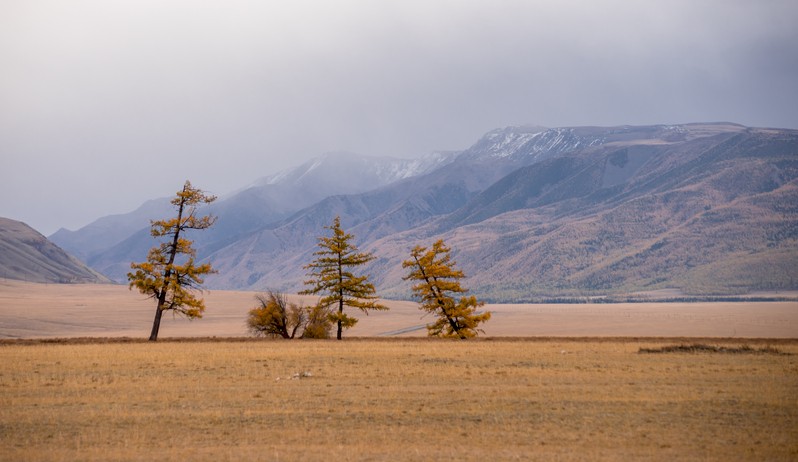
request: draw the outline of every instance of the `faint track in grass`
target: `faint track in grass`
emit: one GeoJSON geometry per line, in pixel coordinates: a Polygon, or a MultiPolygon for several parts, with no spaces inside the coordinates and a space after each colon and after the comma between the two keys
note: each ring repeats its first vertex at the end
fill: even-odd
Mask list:
{"type": "Polygon", "coordinates": [[[400,329],[381,333],[376,335],[382,337],[400,335],[406,333],[418,331],[426,328],[426,325],[419,325],[417,326],[413,326],[400,329]]]}

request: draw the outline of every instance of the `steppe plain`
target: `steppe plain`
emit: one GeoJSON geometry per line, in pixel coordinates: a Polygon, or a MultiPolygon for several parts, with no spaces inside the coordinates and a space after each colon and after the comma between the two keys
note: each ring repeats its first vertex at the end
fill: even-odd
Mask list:
{"type": "Polygon", "coordinates": [[[247,337],[243,319],[253,303],[253,293],[214,291],[208,293],[206,318],[191,322],[166,316],[159,343],[146,342],[154,307],[150,301],[123,286],[59,286],[0,281],[0,412],[0,460],[669,460],[797,460],[798,456],[798,309],[797,303],[573,305],[496,305],[485,307],[495,313],[481,338],[465,342],[425,339],[424,319],[412,302],[390,302],[391,311],[363,317],[342,342],[257,340],[247,337]],[[640,349],[693,343],[752,348],[739,353],[640,353],[640,349]]]}
{"type": "MultiPolygon", "coordinates": [[[[798,302],[747,302],[743,303],[663,303],[486,305],[484,309],[494,313],[491,319],[484,327],[486,337],[677,337],[760,338],[798,338],[798,302]]],[[[36,284],[0,279],[0,338],[93,337],[148,337],[154,313],[154,302],[124,285],[92,284],[36,284]]],[[[160,337],[239,337],[248,335],[245,324],[248,310],[255,306],[254,292],[220,291],[213,290],[204,293],[207,309],[203,318],[192,321],[169,315],[163,316],[160,337]]],[[[363,315],[356,311],[350,313],[360,318],[357,326],[345,332],[346,337],[426,336],[424,325],[432,320],[423,316],[416,303],[407,301],[386,301],[389,311],[363,315]]],[[[311,305],[317,298],[292,296],[290,300],[311,305]]]]}

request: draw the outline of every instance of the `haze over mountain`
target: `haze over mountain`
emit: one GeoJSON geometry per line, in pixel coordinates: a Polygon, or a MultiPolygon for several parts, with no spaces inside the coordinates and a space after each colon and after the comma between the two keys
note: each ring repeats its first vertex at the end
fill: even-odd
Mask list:
{"type": "MultiPolygon", "coordinates": [[[[261,179],[209,205],[204,211],[218,217],[217,223],[211,228],[193,237],[202,255],[235,241],[238,237],[278,222],[301,209],[332,195],[360,193],[405,178],[424,173],[451,162],[456,153],[438,152],[415,159],[364,156],[345,152],[336,152],[322,155],[299,166],[261,179]]],[[[154,244],[149,232],[149,221],[170,216],[173,212],[169,197],[148,201],[131,213],[103,217],[76,231],[61,229],[50,236],[51,240],[117,281],[124,281],[130,262],[140,260],[154,244]]]]}
{"type": "MultiPolygon", "coordinates": [[[[453,255],[469,277],[467,284],[475,294],[501,301],[524,300],[541,295],[570,295],[676,288],[692,293],[739,293],[756,289],[798,289],[798,131],[750,128],[727,123],[664,126],[580,127],[565,128],[513,127],[491,131],[463,152],[431,156],[423,162],[391,161],[385,164],[375,159],[341,154],[324,156],[290,171],[262,180],[206,209],[220,217],[214,229],[195,236],[201,258],[208,258],[220,272],[206,280],[211,288],[299,290],[318,238],[337,215],[345,228],[356,236],[359,246],[378,257],[367,270],[383,296],[406,297],[409,293],[401,265],[412,247],[442,238],[453,248],[453,255]]],[[[146,225],[105,249],[88,249],[79,236],[87,236],[101,220],[74,233],[69,243],[56,233],[52,239],[73,247],[76,254],[87,255],[90,266],[122,281],[131,261],[140,261],[153,244],[146,225]]]]}
{"type": "Polygon", "coordinates": [[[334,0],[262,1],[243,0],[207,1],[0,0],[0,215],[20,219],[49,236],[60,227],[76,229],[101,216],[135,209],[146,198],[169,197],[186,178],[215,195],[232,191],[262,176],[293,167],[331,149],[402,157],[440,150],[464,150],[488,128],[531,121],[550,127],[733,120],[749,126],[798,128],[798,26],[798,2],[789,0],[521,1],[334,0]]]}
{"type": "Polygon", "coordinates": [[[107,283],[109,280],[86,266],[74,257],[65,252],[42,235],[24,223],[6,218],[0,217],[0,278],[10,279],[41,283],[107,283]]]}

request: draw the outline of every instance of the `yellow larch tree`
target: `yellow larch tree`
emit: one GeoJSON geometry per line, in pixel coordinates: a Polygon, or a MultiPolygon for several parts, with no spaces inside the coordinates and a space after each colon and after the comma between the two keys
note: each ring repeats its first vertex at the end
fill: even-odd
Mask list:
{"type": "Polygon", "coordinates": [[[345,232],[341,227],[340,217],[336,217],[331,226],[325,226],[333,235],[317,239],[319,250],[314,253],[316,259],[305,267],[309,279],[304,282],[310,287],[300,294],[324,294],[318,304],[338,308],[330,314],[331,321],[337,324],[337,339],[341,341],[343,329],[353,327],[358,320],[344,313],[344,306],[356,308],[367,314],[371,310],[387,310],[387,307],[379,303],[374,286],[368,280],[368,276],[354,275],[353,270],[375,259],[370,253],[359,252],[358,248],[351,242],[354,236],[345,232]]]}
{"type": "Polygon", "coordinates": [[[142,293],[157,301],[155,316],[149,341],[157,341],[162,315],[166,310],[184,316],[190,319],[201,318],[205,309],[204,300],[196,297],[193,291],[200,290],[205,276],[214,271],[209,263],[195,264],[196,253],[191,240],[185,238],[185,231],[208,229],[217,219],[212,216],[197,216],[197,206],[215,201],[216,197],[207,195],[201,190],[193,188],[190,182],[186,181],[183,187],[170,202],[175,206],[177,214],[175,218],[151,221],[151,235],[156,238],[166,237],[165,241],[150,250],[146,261],[141,263],[131,263],[132,272],[127,274],[130,289],[136,288],[142,293]]]}
{"type": "Polygon", "coordinates": [[[417,245],[411,252],[411,258],[403,262],[403,268],[411,268],[410,272],[404,279],[418,282],[412,287],[414,295],[420,298],[420,309],[433,314],[438,318],[435,322],[427,325],[429,336],[453,337],[464,339],[476,336],[483,331],[477,327],[482,323],[490,319],[491,312],[476,313],[476,308],[485,305],[473,296],[463,296],[457,302],[453,296],[469,291],[460,285],[460,280],[465,277],[463,272],[455,269],[455,262],[451,261],[450,248],[446,246],[443,240],[437,240],[430,249],[417,245]]]}

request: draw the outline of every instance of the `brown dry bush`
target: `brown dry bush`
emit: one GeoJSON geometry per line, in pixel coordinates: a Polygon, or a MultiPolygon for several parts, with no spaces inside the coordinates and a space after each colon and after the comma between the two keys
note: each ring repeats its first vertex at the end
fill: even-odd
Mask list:
{"type": "Polygon", "coordinates": [[[248,331],[256,336],[265,336],[276,338],[293,339],[299,331],[301,338],[329,338],[331,329],[330,310],[318,304],[311,307],[289,302],[286,295],[275,291],[270,291],[266,294],[255,295],[259,305],[249,311],[247,322],[248,331]]]}
{"type": "Polygon", "coordinates": [[[761,347],[756,349],[748,345],[744,345],[736,347],[718,346],[696,343],[693,344],[671,345],[655,348],[640,348],[638,353],[715,353],[738,354],[763,354],[790,355],[790,353],[784,352],[774,347],[770,346],[761,347]]]}

